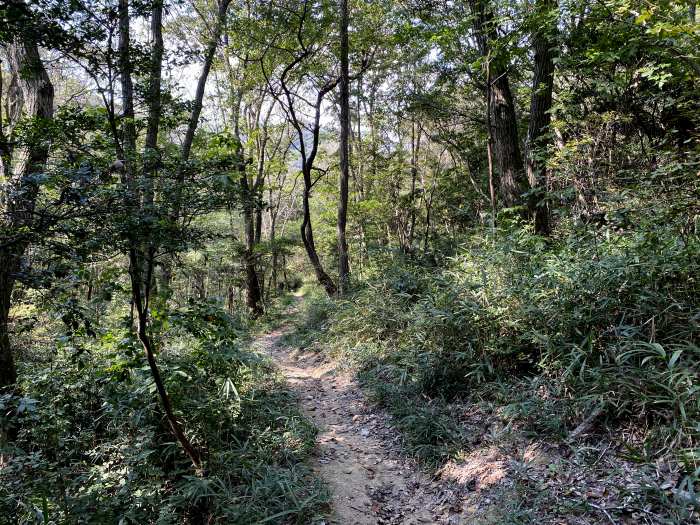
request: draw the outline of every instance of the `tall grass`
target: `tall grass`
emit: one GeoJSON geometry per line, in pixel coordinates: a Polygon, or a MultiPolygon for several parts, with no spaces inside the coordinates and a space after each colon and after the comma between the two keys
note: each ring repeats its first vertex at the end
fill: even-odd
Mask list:
{"type": "Polygon", "coordinates": [[[697,236],[681,236],[670,226],[656,225],[637,232],[575,230],[557,241],[546,241],[520,228],[499,233],[498,243],[482,235],[469,236],[438,266],[393,255],[375,259],[376,267],[368,280],[353,297],[337,305],[324,341],[356,369],[377,398],[395,412],[413,450],[431,461],[438,461],[459,446],[460,428],[449,415],[450,403],[466,397],[497,401],[514,423],[563,438],[590,418],[590,426],[632,424],[645,429],[645,442],[628,444],[654,458],[670,452],[688,463],[688,473],[696,470],[700,429],[700,399],[698,334],[700,330],[700,242],[697,236]],[[407,395],[412,397],[411,410],[405,410],[407,395]]]}
{"type": "Polygon", "coordinates": [[[162,347],[158,357],[165,382],[180,421],[204,457],[207,474],[195,477],[186,458],[174,441],[162,413],[149,370],[136,341],[128,331],[105,330],[80,354],[60,350],[50,362],[25,363],[21,397],[6,395],[0,398],[0,424],[17,428],[17,439],[2,452],[5,461],[0,469],[0,523],[136,523],[310,523],[324,513],[329,494],[304,463],[313,449],[316,429],[298,410],[296,401],[270,363],[247,348],[247,329],[214,304],[195,303],[170,315],[161,335],[162,347]]]}

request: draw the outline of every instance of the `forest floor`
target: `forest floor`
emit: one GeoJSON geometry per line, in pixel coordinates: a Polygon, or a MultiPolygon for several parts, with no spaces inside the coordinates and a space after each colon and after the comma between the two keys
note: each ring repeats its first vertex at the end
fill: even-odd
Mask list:
{"type": "Polygon", "coordinates": [[[332,516],[329,523],[352,525],[447,523],[460,523],[443,504],[453,495],[454,489],[432,480],[412,460],[401,454],[400,434],[388,425],[389,416],[366,401],[359,386],[350,375],[336,371],[334,365],[315,352],[304,352],[284,345],[283,340],[289,329],[289,325],[283,325],[259,338],[256,346],[273,359],[299,398],[303,411],[319,429],[316,453],[312,468],[332,491],[332,516]]]}
{"type": "MultiPolygon", "coordinates": [[[[472,406],[467,407],[475,435],[474,448],[449,461],[436,471],[429,472],[404,453],[401,434],[393,427],[391,415],[367,400],[352,374],[340,367],[321,352],[289,346],[285,340],[292,330],[291,322],[295,317],[302,299],[296,296],[281,325],[258,337],[254,345],[273,360],[298,398],[303,412],[318,427],[317,446],[311,468],[326,484],[332,493],[330,518],[315,525],[473,524],[522,523],[593,525],[598,524],[671,523],[652,512],[632,494],[644,486],[644,476],[636,466],[611,453],[611,442],[600,442],[576,452],[554,443],[508,431],[472,406]]],[[[678,472],[668,465],[656,464],[656,476],[677,479],[678,472]]]]}

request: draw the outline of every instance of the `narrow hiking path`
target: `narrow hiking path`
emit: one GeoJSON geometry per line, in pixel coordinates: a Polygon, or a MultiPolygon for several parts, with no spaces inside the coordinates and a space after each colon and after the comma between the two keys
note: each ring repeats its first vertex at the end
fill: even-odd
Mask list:
{"type": "Polygon", "coordinates": [[[388,425],[389,416],[366,401],[357,383],[349,376],[336,371],[334,365],[315,352],[304,352],[285,346],[282,340],[290,328],[284,325],[260,337],[256,343],[260,350],[272,358],[286,378],[291,388],[297,393],[303,411],[319,429],[315,459],[311,467],[328,485],[332,493],[333,514],[329,523],[347,525],[445,523],[455,525],[463,522],[453,510],[458,491],[442,482],[429,479],[414,462],[400,454],[400,435],[388,425]]]}
{"type": "Polygon", "coordinates": [[[312,467],[328,485],[332,492],[333,517],[330,522],[345,525],[373,524],[434,523],[433,516],[425,509],[432,500],[423,489],[430,484],[415,466],[404,460],[398,453],[398,437],[387,428],[382,417],[367,404],[355,382],[347,376],[335,374],[332,366],[313,354],[295,352],[280,343],[285,332],[282,328],[263,337],[262,345],[276,362],[291,387],[298,395],[303,411],[319,429],[317,455],[312,467]]]}
{"type": "Polygon", "coordinates": [[[474,433],[469,447],[431,474],[424,472],[414,461],[402,454],[401,435],[391,424],[391,416],[368,401],[352,376],[340,370],[321,352],[287,346],[284,338],[294,330],[289,321],[297,315],[302,297],[295,297],[295,302],[286,313],[287,323],[256,339],[255,346],[274,361],[297,396],[303,411],[319,429],[312,469],[330,487],[332,511],[331,517],[314,525],[421,525],[492,525],[506,522],[581,525],[660,523],[650,511],[625,498],[629,487],[641,486],[661,476],[669,476],[662,464],[657,465],[658,474],[638,473],[635,464],[607,452],[615,444],[603,441],[593,459],[536,436],[526,436],[516,430],[506,430],[506,421],[494,416],[489,420],[476,405],[465,405],[464,429],[474,433]],[[617,522],[608,511],[623,508],[630,508],[617,522]]]}

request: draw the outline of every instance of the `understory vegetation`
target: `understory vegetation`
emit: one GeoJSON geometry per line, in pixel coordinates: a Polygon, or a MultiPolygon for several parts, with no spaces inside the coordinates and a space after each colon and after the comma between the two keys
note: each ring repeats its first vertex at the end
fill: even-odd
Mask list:
{"type": "MultiPolygon", "coordinates": [[[[333,520],[333,495],[310,467],[317,432],[260,346],[269,331],[293,346],[336,360],[391,417],[409,454],[435,478],[463,469],[454,504],[476,524],[533,523],[540,525],[700,523],[700,17],[695,0],[5,0],[0,3],[0,524],[314,524],[333,520]],[[470,467],[495,472],[486,484],[470,467]]],[[[367,513],[409,516],[411,508],[392,514],[389,492],[376,489],[367,513]]],[[[459,511],[438,510],[450,525],[459,511]]]]}
{"type": "Polygon", "coordinates": [[[250,349],[248,323],[231,316],[213,303],[193,304],[168,314],[168,325],[162,327],[163,346],[158,359],[173,404],[193,443],[206,454],[207,476],[192,475],[191,466],[174,441],[154,394],[155,386],[141,348],[126,326],[68,338],[55,350],[33,346],[20,372],[26,379],[23,396],[4,394],[0,400],[0,413],[17,415],[3,421],[16,436],[8,452],[12,458],[0,471],[0,515],[25,523],[171,523],[216,521],[226,523],[308,523],[323,509],[328,497],[320,481],[314,478],[304,463],[313,449],[316,430],[300,412],[291,393],[284,386],[268,359],[250,349]]]}
{"type": "Polygon", "coordinates": [[[479,232],[459,238],[453,250],[416,259],[389,252],[377,254],[361,288],[345,301],[332,303],[320,296],[308,306],[297,331],[306,336],[291,342],[329,352],[356,373],[374,400],[386,407],[403,434],[407,450],[434,468],[469,451],[495,420],[511,431],[583,448],[587,440],[593,447],[602,435],[617,436],[620,456],[637,464],[640,471],[670,457],[682,466],[674,487],[645,486],[648,495],[635,495],[672,524],[692,519],[696,485],[699,479],[700,391],[698,384],[700,312],[697,307],[700,245],[696,236],[678,236],[666,219],[634,217],[645,222],[643,231],[612,231],[573,226],[569,235],[545,244],[541,238],[518,228],[499,231],[496,240],[479,232]],[[478,429],[469,424],[468,412],[477,410],[489,415],[478,429]]]}

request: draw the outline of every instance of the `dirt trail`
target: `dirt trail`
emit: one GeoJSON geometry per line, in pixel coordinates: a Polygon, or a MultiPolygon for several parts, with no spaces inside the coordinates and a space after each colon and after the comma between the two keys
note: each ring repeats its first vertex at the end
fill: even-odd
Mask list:
{"type": "Polygon", "coordinates": [[[300,353],[284,346],[280,340],[286,332],[284,327],[262,337],[258,342],[262,350],[274,359],[292,387],[298,394],[303,410],[320,430],[317,440],[318,449],[313,468],[329,486],[333,495],[333,516],[330,523],[347,525],[448,523],[460,523],[434,513],[441,503],[439,495],[441,491],[411,462],[399,454],[399,435],[386,425],[387,417],[366,402],[358,386],[351,378],[335,372],[332,365],[323,361],[316,353],[300,353]]]}
{"type": "MultiPolygon", "coordinates": [[[[447,462],[430,477],[419,469],[415,463],[401,454],[400,435],[390,426],[391,416],[366,401],[358,385],[350,376],[340,373],[323,355],[313,351],[300,351],[284,345],[283,337],[291,328],[283,326],[257,340],[255,345],[272,358],[297,394],[304,412],[320,430],[317,440],[317,451],[312,467],[332,491],[333,517],[322,525],[396,525],[400,524],[491,525],[507,522],[512,517],[534,523],[583,525],[616,523],[607,509],[620,509],[627,504],[620,496],[631,486],[641,487],[651,479],[658,483],[665,471],[661,468],[653,479],[639,470],[638,466],[607,452],[613,444],[608,444],[593,463],[586,455],[575,455],[560,446],[508,430],[496,411],[486,412],[475,404],[464,405],[461,423],[471,436],[470,444],[458,457],[447,462]]],[[[648,510],[631,507],[620,523],[654,523],[648,510]]],[[[295,307],[288,312],[294,316],[295,307]]]]}

